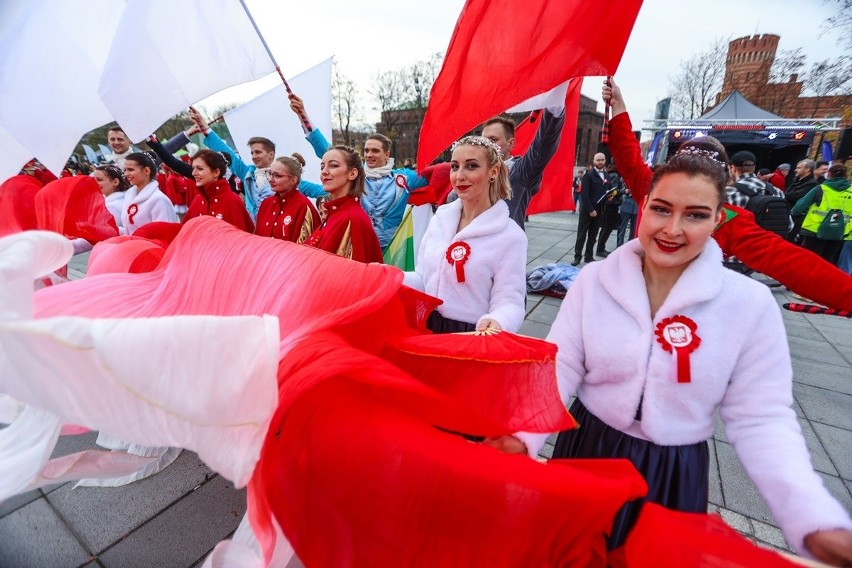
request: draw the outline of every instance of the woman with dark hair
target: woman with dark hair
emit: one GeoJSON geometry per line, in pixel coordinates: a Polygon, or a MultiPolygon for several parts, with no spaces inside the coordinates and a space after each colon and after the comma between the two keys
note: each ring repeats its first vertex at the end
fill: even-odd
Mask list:
{"type": "Polygon", "coordinates": [[[157,168],[153,158],[147,153],[135,152],[127,155],[124,162],[124,174],[127,181],[131,186],[124,194],[122,205],[120,230],[121,234],[131,234],[140,227],[154,221],[174,222],[178,221],[173,205],[169,199],[159,188],[156,180],[157,168]]]}
{"type": "Polygon", "coordinates": [[[453,145],[450,175],[450,181],[459,198],[438,208],[421,241],[416,272],[405,272],[405,284],[439,298],[444,302],[429,316],[427,327],[435,333],[469,332],[476,330],[503,330],[517,332],[523,322],[526,293],[526,272],[527,240],[523,230],[511,219],[506,201],[511,197],[507,167],[503,161],[499,146],[487,138],[469,135],[453,145]]]}
{"type": "Polygon", "coordinates": [[[232,191],[228,182],[224,177],[227,169],[227,164],[222,154],[208,149],[201,149],[192,158],[192,174],[199,192],[190,205],[182,221],[184,223],[193,218],[204,215],[212,216],[225,221],[240,229],[252,233],[254,229],[254,225],[240,197],[232,191]]]}
{"type": "Polygon", "coordinates": [[[274,193],[262,202],[258,211],[255,234],[298,243],[304,242],[320,224],[318,213],[309,200],[298,189],[305,161],[301,154],[295,153],[290,157],[278,157],[269,168],[268,175],[270,186],[274,193]]]}
{"type": "MultiPolygon", "coordinates": [[[[708,439],[713,435],[717,408],[739,460],[763,496],[791,546],[798,552],[820,554],[828,549],[847,558],[852,537],[852,522],[843,507],[829,494],[813,467],[792,406],[792,366],[779,307],[768,287],[722,266],[722,252],[711,235],[724,216],[727,156],[709,144],[702,148],[689,145],[654,172],[636,239],[615,250],[605,261],[586,266],[567,293],[547,340],[558,344],[557,369],[559,391],[565,405],[576,395],[570,411],[582,428],[558,434],[553,458],[626,458],[645,476],[649,489],[645,498],[626,504],[616,517],[609,543],[612,549],[622,544],[646,501],[679,511],[705,513],[708,505],[709,461],[708,439]]],[[[519,434],[536,453],[547,435],[519,434]]]]}
{"type": "Polygon", "coordinates": [[[383,263],[382,250],[369,218],[360,204],[360,198],[364,194],[365,180],[365,173],[360,157],[352,147],[339,145],[331,148],[323,155],[321,166],[321,179],[323,188],[330,196],[330,200],[322,204],[326,216],[319,228],[309,237],[305,244],[354,260],[367,263],[374,262],[383,263]]]}
{"type": "Polygon", "coordinates": [[[130,187],[121,169],[113,164],[107,164],[96,167],[91,175],[97,182],[105,198],[107,208],[114,218],[118,227],[122,227],[121,221],[122,205],[125,193],[130,187]]]}
{"type": "MultiPolygon", "coordinates": [[[[765,230],[758,225],[750,211],[725,203],[722,208],[723,214],[722,219],[712,235],[726,257],[733,256],[749,267],[779,281],[793,291],[824,305],[841,310],[852,310],[852,278],[817,255],[791,243],[774,233],[765,230]]],[[[639,143],[633,134],[632,127],[623,97],[617,85],[612,82],[603,86],[603,100],[611,102],[612,116],[610,123],[609,148],[626,184],[631,190],[636,201],[641,204],[647,194],[653,173],[643,160],[639,143]]],[[[698,137],[684,143],[682,147],[697,147],[711,139],[722,149],[721,145],[711,137],[698,137]]]]}

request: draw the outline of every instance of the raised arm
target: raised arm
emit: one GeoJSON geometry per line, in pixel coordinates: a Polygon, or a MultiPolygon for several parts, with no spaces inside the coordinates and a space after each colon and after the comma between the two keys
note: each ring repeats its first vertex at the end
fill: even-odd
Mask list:
{"type": "Polygon", "coordinates": [[[532,197],[539,190],[541,179],[544,171],[557,149],[560,141],[562,128],[564,124],[564,108],[558,109],[545,109],[541,115],[541,120],[535,138],[525,154],[516,160],[511,170],[513,190],[518,189],[527,190],[532,197]]]}
{"type": "Polygon", "coordinates": [[[156,136],[153,135],[146,139],[146,143],[150,148],[160,159],[165,165],[178,174],[186,178],[192,178],[192,166],[175,157],[157,140],[156,136]]]}
{"type": "Polygon", "coordinates": [[[630,188],[634,199],[640,205],[648,193],[653,173],[643,160],[640,145],[633,133],[633,129],[620,89],[611,79],[609,84],[604,84],[602,95],[603,101],[610,101],[612,116],[610,123],[609,149],[626,186],[630,188]]]}
{"type": "Polygon", "coordinates": [[[242,161],[237,152],[228,146],[210,127],[198,111],[190,106],[190,117],[205,137],[204,144],[209,148],[216,151],[228,153],[231,157],[232,162],[230,166],[232,172],[240,179],[244,179],[249,172],[249,167],[246,163],[242,161]]]}
{"type": "Polygon", "coordinates": [[[305,121],[307,115],[304,103],[298,96],[292,93],[289,97],[291,110],[299,117],[303,130],[306,135],[306,140],[311,144],[318,158],[322,158],[325,153],[332,147],[322,134],[318,129],[311,129],[305,121]]]}
{"type": "Polygon", "coordinates": [[[852,276],[827,262],[818,255],[793,244],[774,233],[759,227],[750,211],[726,204],[726,208],[737,214],[722,224],[713,234],[725,254],[735,256],[752,269],[777,280],[795,292],[823,305],[842,310],[852,310],[852,276]]]}

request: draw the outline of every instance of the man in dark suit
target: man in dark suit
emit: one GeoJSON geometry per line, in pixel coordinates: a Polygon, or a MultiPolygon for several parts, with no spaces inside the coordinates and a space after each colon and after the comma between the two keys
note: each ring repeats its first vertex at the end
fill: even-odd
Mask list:
{"type": "Polygon", "coordinates": [[[578,266],[583,255],[586,263],[595,261],[593,254],[603,215],[603,198],[610,190],[610,181],[605,170],[606,158],[603,153],[596,153],[593,159],[593,168],[585,173],[581,181],[578,227],[576,239],[573,266],[578,266]],[[582,254],[585,246],[585,255],[582,254]]]}

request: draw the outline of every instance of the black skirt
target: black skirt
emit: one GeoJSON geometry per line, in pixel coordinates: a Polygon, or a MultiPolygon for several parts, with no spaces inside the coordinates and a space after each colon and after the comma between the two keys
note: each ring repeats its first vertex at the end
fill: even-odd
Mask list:
{"type": "Polygon", "coordinates": [[[610,551],[622,545],[637,519],[643,503],[649,501],[677,511],[703,513],[707,512],[709,489],[709,449],[706,441],[694,444],[679,446],[663,446],[631,436],[609,426],[594,415],[577,399],[570,408],[571,415],[580,423],[580,428],[559,433],[552,458],[627,458],[645,478],[648,485],[648,493],[646,497],[625,504],[616,515],[611,534],[607,542],[610,551]]]}
{"type": "Polygon", "coordinates": [[[429,316],[426,324],[428,329],[437,334],[464,332],[471,332],[476,330],[476,323],[468,323],[443,317],[436,309],[429,316]]]}

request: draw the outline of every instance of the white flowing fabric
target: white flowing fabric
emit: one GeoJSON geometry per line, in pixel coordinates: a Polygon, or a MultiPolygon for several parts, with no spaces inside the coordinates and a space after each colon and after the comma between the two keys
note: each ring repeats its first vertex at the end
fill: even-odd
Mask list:
{"type": "Polygon", "coordinates": [[[66,0],[41,0],[29,3],[4,0],[0,8],[0,98],[0,180],[15,175],[30,158],[36,157],[50,170],[58,175],[82,136],[89,131],[116,119],[133,141],[141,140],[182,109],[225,88],[262,77],[274,71],[274,67],[239,0],[91,0],[73,2],[66,0]],[[192,64],[187,66],[185,55],[191,54],[192,64]]]}
{"type": "Polygon", "coordinates": [[[63,265],[71,255],[71,244],[58,234],[29,230],[0,240],[0,392],[39,409],[26,409],[23,416],[0,434],[0,501],[22,490],[22,474],[14,476],[15,471],[26,469],[29,484],[44,466],[64,421],[88,427],[139,445],[187,448],[197,452],[208,465],[239,487],[246,485],[257,462],[268,425],[277,404],[278,322],[275,316],[216,317],[212,316],[188,316],[141,319],[91,319],[72,316],[32,320],[32,280],[63,265]],[[8,441],[26,438],[33,449],[26,458],[27,467],[13,459],[23,448],[8,441]],[[241,337],[223,350],[214,342],[198,342],[199,337],[241,337]],[[205,376],[205,389],[198,389],[196,382],[181,380],[188,376],[205,376]]]}
{"type": "Polygon", "coordinates": [[[204,562],[202,568],[285,568],[293,558],[295,554],[291,544],[286,538],[273,517],[272,522],[276,532],[276,541],[272,558],[268,564],[264,562],[260,546],[252,530],[246,513],[242,518],[241,522],[231,540],[220,541],[204,562]]]}
{"type": "Polygon", "coordinates": [[[206,97],[228,87],[263,77],[276,69],[238,0],[128,0],[100,79],[99,91],[101,99],[132,141],[140,141],[176,113],[206,97]],[[190,65],[185,58],[185,54],[192,54],[190,65]]]}
{"type": "MultiPolygon", "coordinates": [[[[243,161],[250,164],[247,143],[251,137],[262,136],[272,140],[276,145],[278,155],[288,155],[298,151],[306,160],[302,178],[312,182],[319,182],[320,160],[307,140],[298,117],[291,111],[287,94],[283,85],[279,85],[244,104],[225,113],[224,117],[237,151],[244,157],[243,161]]],[[[330,58],[287,80],[292,88],[305,101],[313,127],[323,133],[327,140],[331,140],[332,126],[331,112],[332,108],[331,82],[332,70],[332,59],[330,58]]]]}

